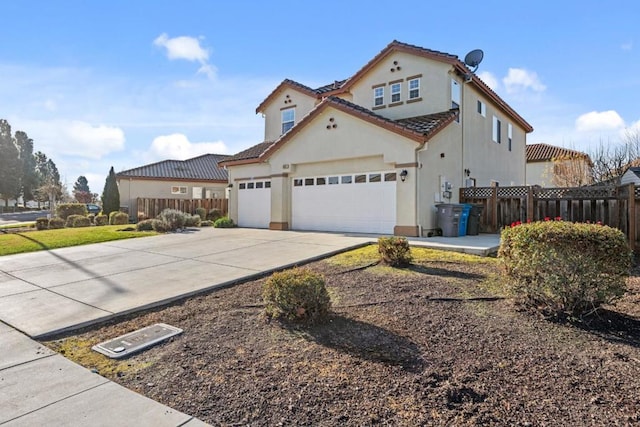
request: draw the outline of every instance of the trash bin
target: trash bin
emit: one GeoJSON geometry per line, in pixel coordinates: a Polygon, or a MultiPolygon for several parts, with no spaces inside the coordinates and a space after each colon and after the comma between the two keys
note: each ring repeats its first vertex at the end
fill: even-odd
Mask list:
{"type": "Polygon", "coordinates": [[[456,204],[436,204],[437,212],[437,225],[442,231],[442,236],[447,237],[459,237],[460,219],[463,209],[462,205],[456,204]]]}
{"type": "Polygon", "coordinates": [[[458,235],[463,236],[467,235],[467,230],[469,215],[472,205],[470,204],[461,204],[460,206],[462,207],[462,211],[459,223],[459,231],[458,235]]]}
{"type": "Polygon", "coordinates": [[[467,235],[478,235],[479,233],[480,218],[481,218],[484,206],[479,204],[471,205],[471,209],[469,215],[467,227],[467,235]]]}

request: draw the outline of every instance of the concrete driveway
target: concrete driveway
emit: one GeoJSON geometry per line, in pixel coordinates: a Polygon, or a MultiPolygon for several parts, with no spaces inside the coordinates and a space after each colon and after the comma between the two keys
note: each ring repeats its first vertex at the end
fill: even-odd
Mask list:
{"type": "Polygon", "coordinates": [[[159,305],[213,288],[227,285],[300,263],[319,258],[370,242],[373,238],[364,236],[359,237],[325,233],[282,232],[265,230],[201,228],[193,231],[9,256],[0,258],[0,320],[34,338],[41,338],[134,311],[159,305]]]}

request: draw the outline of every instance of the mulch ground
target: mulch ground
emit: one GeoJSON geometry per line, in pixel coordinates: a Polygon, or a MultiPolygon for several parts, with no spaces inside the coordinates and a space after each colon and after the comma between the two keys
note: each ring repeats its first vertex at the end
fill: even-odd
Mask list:
{"type": "Polygon", "coordinates": [[[267,321],[262,313],[261,280],[249,282],[89,330],[47,344],[74,356],[82,351],[66,344],[83,342],[85,347],[150,324],[162,322],[185,329],[183,334],[123,361],[100,367],[93,361],[78,361],[132,390],[214,425],[241,426],[310,425],[314,426],[419,425],[451,426],[480,425],[519,426],[619,426],[640,425],[640,278],[634,276],[629,280],[631,290],[624,300],[588,325],[557,324],[517,309],[510,300],[503,298],[489,286],[498,271],[495,263],[482,264],[433,260],[402,271],[377,266],[358,270],[321,260],[307,266],[325,275],[333,299],[333,314],[327,324],[297,328],[267,321]]]}

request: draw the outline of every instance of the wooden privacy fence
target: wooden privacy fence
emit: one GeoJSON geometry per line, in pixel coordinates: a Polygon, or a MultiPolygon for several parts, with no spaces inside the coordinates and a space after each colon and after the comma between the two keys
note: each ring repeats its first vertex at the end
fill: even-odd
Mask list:
{"type": "Polygon", "coordinates": [[[484,207],[480,221],[480,230],[484,232],[498,232],[504,227],[518,221],[522,222],[561,218],[563,220],[574,222],[597,222],[620,229],[628,238],[630,246],[634,250],[637,239],[637,207],[636,200],[640,199],[640,188],[630,184],[622,186],[606,186],[555,188],[543,188],[538,186],[494,187],[469,187],[460,189],[460,203],[480,204],[484,207]]]}
{"type": "MultiPolygon", "coordinates": [[[[137,198],[137,219],[144,218],[154,218],[163,210],[168,208],[178,210],[187,213],[194,214],[197,208],[204,208],[208,212],[213,209],[219,209],[223,215],[227,215],[228,211],[228,199],[164,199],[142,198],[137,198]]],[[[132,211],[130,215],[134,213],[132,211]]]]}

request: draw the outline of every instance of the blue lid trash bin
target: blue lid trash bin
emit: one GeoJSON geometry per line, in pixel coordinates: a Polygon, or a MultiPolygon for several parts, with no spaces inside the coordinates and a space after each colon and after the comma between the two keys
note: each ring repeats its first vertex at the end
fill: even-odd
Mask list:
{"type": "Polygon", "coordinates": [[[447,237],[459,237],[460,219],[462,215],[463,206],[459,204],[436,204],[437,212],[437,225],[442,232],[442,236],[447,237]]]}
{"type": "Polygon", "coordinates": [[[467,229],[469,216],[472,206],[471,204],[461,204],[460,206],[462,207],[462,211],[459,223],[459,231],[458,235],[461,236],[466,236],[467,234],[467,229]]]}
{"type": "Polygon", "coordinates": [[[484,206],[480,204],[473,204],[470,211],[467,226],[467,235],[479,235],[480,220],[484,209],[484,206]]]}

